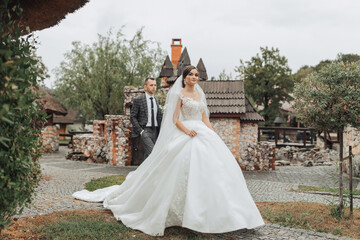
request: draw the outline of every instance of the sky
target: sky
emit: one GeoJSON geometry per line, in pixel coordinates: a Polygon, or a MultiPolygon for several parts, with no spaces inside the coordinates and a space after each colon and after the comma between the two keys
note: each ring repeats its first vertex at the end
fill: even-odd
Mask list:
{"type": "Polygon", "coordinates": [[[72,41],[79,41],[85,44],[90,44],[97,41],[98,34],[105,35],[111,28],[115,32],[123,27],[122,31],[128,39],[133,37],[136,31],[143,27],[144,38],[159,43],[161,47],[171,58],[171,38],[181,38],[183,47],[187,47],[192,64],[196,65],[201,56],[204,62],[209,77],[217,77],[223,69],[235,76],[234,68],[240,64],[240,59],[247,61],[260,52],[260,47],[272,47],[280,49],[280,55],[285,56],[288,60],[289,67],[295,72],[303,65],[315,65],[324,59],[335,59],[338,53],[353,53],[360,54],[360,33],[359,29],[360,21],[360,1],[356,0],[238,0],[184,0],[180,1],[168,0],[90,0],[85,6],[71,14],[54,27],[34,32],[35,36],[39,42],[37,54],[41,56],[50,73],[51,77],[45,80],[45,85],[54,89],[55,76],[52,70],[59,66],[64,59],[64,54],[72,49],[72,41]]]}

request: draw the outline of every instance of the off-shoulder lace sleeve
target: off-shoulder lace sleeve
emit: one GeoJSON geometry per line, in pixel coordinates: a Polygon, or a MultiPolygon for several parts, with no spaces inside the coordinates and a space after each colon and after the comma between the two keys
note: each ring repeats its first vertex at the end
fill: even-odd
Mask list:
{"type": "Polygon", "coordinates": [[[179,120],[180,115],[181,99],[180,97],[179,97],[177,102],[175,110],[173,116],[173,123],[176,124],[177,120],[179,120]]]}

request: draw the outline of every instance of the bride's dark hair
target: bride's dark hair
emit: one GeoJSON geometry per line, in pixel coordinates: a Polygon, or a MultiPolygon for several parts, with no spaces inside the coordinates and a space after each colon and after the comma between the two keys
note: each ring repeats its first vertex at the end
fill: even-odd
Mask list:
{"type": "Polygon", "coordinates": [[[184,89],[185,85],[185,79],[187,75],[192,71],[190,70],[196,69],[197,71],[197,68],[191,65],[187,65],[189,66],[184,67],[182,74],[182,79],[183,77],[182,82],[182,86],[184,89]]]}

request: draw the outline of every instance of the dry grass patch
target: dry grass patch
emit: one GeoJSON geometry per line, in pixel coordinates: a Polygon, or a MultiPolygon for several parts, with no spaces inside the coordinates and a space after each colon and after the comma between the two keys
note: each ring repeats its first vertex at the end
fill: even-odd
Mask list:
{"type": "Polygon", "coordinates": [[[360,209],[355,209],[352,218],[349,213],[349,209],[346,209],[343,219],[337,219],[331,216],[331,209],[336,207],[318,203],[296,202],[287,202],[283,203],[275,202],[259,202],[257,205],[263,217],[267,222],[274,223],[289,227],[305,229],[334,234],[334,235],[345,236],[353,238],[360,238],[360,209]]]}
{"type": "Polygon", "coordinates": [[[60,211],[49,214],[15,219],[14,223],[10,228],[3,231],[2,239],[17,239],[21,240],[40,239],[77,240],[81,239],[92,240],[135,239],[172,239],[176,240],[199,239],[210,239],[205,236],[201,236],[190,230],[178,227],[166,228],[164,237],[152,237],[141,232],[128,228],[120,222],[116,221],[111,212],[106,210],[73,210],[71,211],[60,211]]]}

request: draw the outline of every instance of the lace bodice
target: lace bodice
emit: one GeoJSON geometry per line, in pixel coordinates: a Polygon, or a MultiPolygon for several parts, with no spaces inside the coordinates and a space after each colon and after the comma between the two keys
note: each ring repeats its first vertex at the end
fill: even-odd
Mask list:
{"type": "Polygon", "coordinates": [[[206,108],[205,104],[201,101],[197,101],[189,97],[186,97],[181,94],[180,93],[180,97],[182,101],[181,113],[183,117],[183,120],[200,120],[202,119],[202,115],[206,108]]]}

